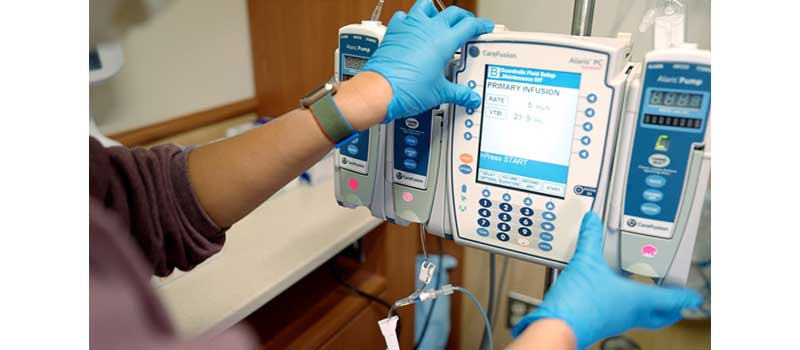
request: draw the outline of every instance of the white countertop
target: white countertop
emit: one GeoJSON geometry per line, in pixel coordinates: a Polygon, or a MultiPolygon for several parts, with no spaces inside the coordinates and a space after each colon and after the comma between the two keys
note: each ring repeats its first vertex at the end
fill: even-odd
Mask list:
{"type": "Polygon", "coordinates": [[[226,243],[222,251],[190,272],[162,280],[157,289],[180,334],[190,336],[208,331],[216,333],[228,328],[243,319],[325,262],[347,246],[380,224],[380,220],[372,217],[366,207],[354,210],[339,207],[335,201],[333,181],[330,179],[315,186],[299,186],[276,195],[228,230],[226,243]]]}

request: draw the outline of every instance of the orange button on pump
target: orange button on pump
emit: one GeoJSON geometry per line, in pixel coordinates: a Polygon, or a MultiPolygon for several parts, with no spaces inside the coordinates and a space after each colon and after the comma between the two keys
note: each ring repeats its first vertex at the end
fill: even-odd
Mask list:
{"type": "Polygon", "coordinates": [[[350,188],[352,191],[356,191],[358,189],[358,185],[359,185],[357,180],[353,178],[350,178],[348,182],[348,184],[350,188]]]}
{"type": "Polygon", "coordinates": [[[471,154],[467,153],[462,153],[460,156],[460,160],[464,163],[471,163],[473,160],[473,158],[471,154]]]}

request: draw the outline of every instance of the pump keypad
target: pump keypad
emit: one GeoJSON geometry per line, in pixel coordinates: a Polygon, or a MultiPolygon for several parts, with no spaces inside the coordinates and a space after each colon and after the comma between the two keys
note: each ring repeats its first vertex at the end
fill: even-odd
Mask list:
{"type": "Polygon", "coordinates": [[[501,242],[512,242],[529,249],[535,249],[547,252],[553,249],[552,242],[556,239],[554,234],[556,215],[553,211],[556,207],[555,202],[549,201],[537,209],[532,208],[533,200],[529,197],[523,198],[521,202],[512,202],[513,197],[510,193],[494,194],[488,187],[481,191],[482,198],[478,200],[479,227],[477,231],[478,236],[486,237],[491,234],[491,228],[495,228],[494,237],[501,242]],[[488,209],[492,206],[493,200],[497,200],[500,211],[492,221],[492,212],[488,209]],[[539,230],[535,236],[533,230],[539,230]]]}

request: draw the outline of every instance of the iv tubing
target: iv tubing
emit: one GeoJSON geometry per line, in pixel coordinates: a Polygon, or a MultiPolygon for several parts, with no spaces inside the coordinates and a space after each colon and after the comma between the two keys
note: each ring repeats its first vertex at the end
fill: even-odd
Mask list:
{"type": "Polygon", "coordinates": [[[488,349],[493,349],[493,340],[491,328],[488,318],[483,308],[477,298],[468,290],[464,288],[458,286],[454,286],[452,290],[458,291],[465,294],[474,302],[480,313],[484,321],[488,342],[488,349]]]}
{"type": "Polygon", "coordinates": [[[373,12],[371,17],[371,21],[378,21],[381,13],[383,4],[384,4],[384,0],[379,0],[373,12]]]}

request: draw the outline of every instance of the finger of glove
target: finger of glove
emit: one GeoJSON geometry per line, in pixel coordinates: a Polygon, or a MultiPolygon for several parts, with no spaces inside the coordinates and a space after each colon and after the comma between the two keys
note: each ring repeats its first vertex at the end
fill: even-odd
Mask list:
{"type": "Polygon", "coordinates": [[[451,28],[462,20],[466,18],[475,17],[472,13],[459,7],[455,6],[450,6],[441,12],[437,17],[441,17],[451,28]]]}
{"type": "Polygon", "coordinates": [[[682,318],[681,311],[686,308],[696,308],[702,306],[703,298],[699,293],[693,290],[685,288],[677,288],[650,286],[642,286],[643,291],[639,292],[641,297],[640,302],[649,304],[651,311],[647,318],[642,326],[649,328],[662,328],[678,321],[682,318]]]}
{"type": "Polygon", "coordinates": [[[398,11],[394,13],[390,20],[390,23],[396,21],[401,21],[408,15],[404,12],[402,11],[398,11]]]}
{"type": "Polygon", "coordinates": [[[408,13],[413,16],[426,17],[431,18],[437,15],[438,11],[435,6],[432,0],[417,0],[408,13]]]}
{"type": "Polygon", "coordinates": [[[600,256],[602,252],[603,226],[602,222],[598,216],[590,211],[584,215],[581,226],[575,256],[584,255],[592,257],[600,256]]]}
{"type": "Polygon", "coordinates": [[[479,35],[491,32],[494,28],[494,23],[490,20],[482,18],[468,17],[463,19],[454,26],[455,39],[457,40],[460,46],[470,39],[479,35]]]}
{"type": "Polygon", "coordinates": [[[481,100],[479,95],[471,89],[466,86],[454,84],[455,83],[446,82],[447,86],[444,103],[454,103],[469,108],[476,108],[480,106],[481,100]]]}

